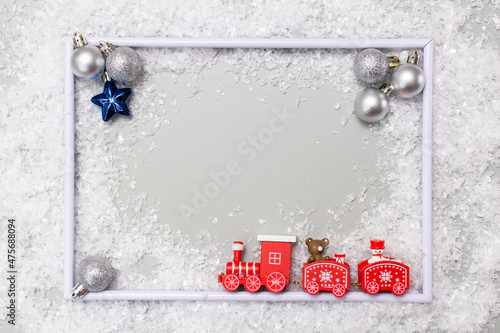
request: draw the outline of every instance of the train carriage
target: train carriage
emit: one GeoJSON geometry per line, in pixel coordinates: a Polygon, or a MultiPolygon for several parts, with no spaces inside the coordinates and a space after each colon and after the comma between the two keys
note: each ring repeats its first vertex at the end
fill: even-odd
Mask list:
{"type": "Polygon", "coordinates": [[[343,297],[350,286],[350,269],[348,264],[346,264],[336,256],[336,259],[318,261],[304,264],[303,269],[303,287],[309,294],[314,295],[323,290],[326,291],[331,291],[337,297],[343,297]]]}
{"type": "Polygon", "coordinates": [[[381,290],[385,290],[392,291],[394,295],[399,296],[403,294],[410,287],[409,274],[409,267],[405,265],[399,260],[392,258],[383,256],[382,252],[385,248],[385,240],[373,239],[370,242],[370,249],[372,253],[372,258],[366,260],[358,264],[358,282],[362,289],[372,295],[376,294],[381,290]]]}
{"type": "Polygon", "coordinates": [[[399,296],[403,294],[410,287],[409,274],[409,267],[401,263],[394,261],[384,260],[369,264],[367,259],[358,265],[358,282],[363,290],[373,295],[376,294],[381,290],[388,290],[392,291],[394,295],[399,296]]]}

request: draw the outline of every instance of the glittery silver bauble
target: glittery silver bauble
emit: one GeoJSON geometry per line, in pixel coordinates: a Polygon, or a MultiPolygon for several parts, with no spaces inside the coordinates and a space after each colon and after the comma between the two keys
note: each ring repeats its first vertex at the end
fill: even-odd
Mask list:
{"type": "Polygon", "coordinates": [[[70,62],[73,73],[77,76],[86,79],[93,79],[99,76],[103,72],[105,65],[105,61],[104,57],[97,47],[88,44],[81,47],[76,48],[73,52],[71,56],[70,62]]]}
{"type": "Polygon", "coordinates": [[[375,49],[365,49],[357,55],[354,61],[354,72],[357,78],[362,82],[366,84],[374,84],[383,81],[387,74],[389,67],[389,62],[386,55],[379,50],[375,49]]]}
{"type": "Polygon", "coordinates": [[[374,122],[378,121],[384,117],[389,110],[389,105],[387,97],[382,90],[373,87],[369,87],[364,89],[356,96],[354,105],[355,113],[361,120],[368,122],[374,122]]]}
{"type": "Polygon", "coordinates": [[[89,257],[82,261],[78,267],[76,278],[77,282],[76,286],[73,288],[72,297],[74,298],[82,296],[89,291],[93,292],[105,290],[114,278],[116,273],[107,259],[97,256],[89,257]]]}
{"type": "Polygon", "coordinates": [[[425,76],[423,70],[419,66],[412,64],[403,64],[396,68],[392,74],[390,83],[395,93],[399,96],[403,98],[410,98],[415,96],[420,93],[423,89],[425,85],[425,76]]]}
{"type": "Polygon", "coordinates": [[[118,47],[107,56],[106,61],[106,69],[110,77],[116,81],[121,82],[129,82],[133,81],[138,78],[142,74],[143,70],[142,60],[136,51],[128,47],[118,47]]]}

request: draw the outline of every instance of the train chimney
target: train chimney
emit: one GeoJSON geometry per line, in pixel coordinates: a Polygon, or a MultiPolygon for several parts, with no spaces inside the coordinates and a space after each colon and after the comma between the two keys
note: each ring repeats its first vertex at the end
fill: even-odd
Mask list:
{"type": "Polygon", "coordinates": [[[233,241],[232,249],[234,252],[234,257],[233,262],[236,263],[237,263],[241,262],[241,258],[242,252],[244,249],[244,247],[243,242],[239,241],[235,241],[234,243],[233,241]]]}

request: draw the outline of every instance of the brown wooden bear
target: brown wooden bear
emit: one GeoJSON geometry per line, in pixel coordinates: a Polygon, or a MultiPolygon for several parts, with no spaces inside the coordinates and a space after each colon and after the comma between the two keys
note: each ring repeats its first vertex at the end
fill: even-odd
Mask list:
{"type": "Polygon", "coordinates": [[[331,258],[328,256],[324,256],[323,258],[322,254],[325,248],[329,243],[329,239],[325,238],[321,240],[313,240],[312,238],[308,238],[305,242],[308,247],[308,250],[311,255],[308,260],[308,263],[311,263],[317,261],[325,260],[329,260],[331,258]]]}

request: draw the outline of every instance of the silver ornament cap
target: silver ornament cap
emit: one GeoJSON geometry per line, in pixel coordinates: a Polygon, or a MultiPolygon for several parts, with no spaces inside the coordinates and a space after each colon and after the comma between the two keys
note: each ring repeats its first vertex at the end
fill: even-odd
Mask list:
{"type": "Polygon", "coordinates": [[[71,55],[70,60],[70,65],[73,72],[77,77],[88,79],[93,79],[101,75],[105,66],[105,61],[104,57],[97,47],[88,44],[84,36],[78,32],[75,32],[73,39],[73,43],[76,48],[71,55]]]}
{"type": "Polygon", "coordinates": [[[77,48],[82,47],[88,44],[88,43],[85,37],[79,32],[75,32],[73,36],[73,44],[75,48],[77,48]]]}
{"type": "Polygon", "coordinates": [[[365,49],[359,53],[356,57],[354,61],[354,72],[356,77],[362,82],[366,84],[373,84],[378,83],[384,80],[388,72],[390,64],[388,59],[386,55],[379,50],[375,49],[365,49]]]}
{"type": "Polygon", "coordinates": [[[84,295],[89,291],[93,292],[105,290],[115,277],[116,273],[108,260],[102,257],[95,256],[91,257],[88,257],[79,264],[76,277],[77,279],[77,283],[73,289],[72,294],[72,298],[80,297],[84,295]]]}
{"type": "Polygon", "coordinates": [[[390,82],[393,89],[395,93],[399,96],[403,98],[410,98],[415,96],[419,94],[423,89],[425,85],[425,76],[423,70],[419,66],[410,63],[406,63],[399,66],[395,69],[391,76],[390,82]]]}
{"type": "Polygon", "coordinates": [[[102,53],[103,53],[105,57],[108,57],[112,52],[116,50],[116,46],[109,42],[102,41],[101,40],[99,44],[100,46],[99,48],[102,53]]]}
{"type": "MultiPolygon", "coordinates": [[[[376,88],[372,87],[368,87],[359,92],[355,99],[354,106],[356,116],[362,120],[368,122],[375,122],[380,120],[386,115],[389,110],[389,104],[387,96],[381,89],[376,88]]],[[[389,93],[390,89],[386,92],[389,93]]]]}
{"type": "Polygon", "coordinates": [[[143,66],[142,61],[140,57],[136,51],[131,48],[127,47],[119,47],[110,52],[106,59],[106,69],[110,77],[116,81],[123,83],[126,82],[128,83],[137,79],[142,75],[143,71],[143,66]]]}

